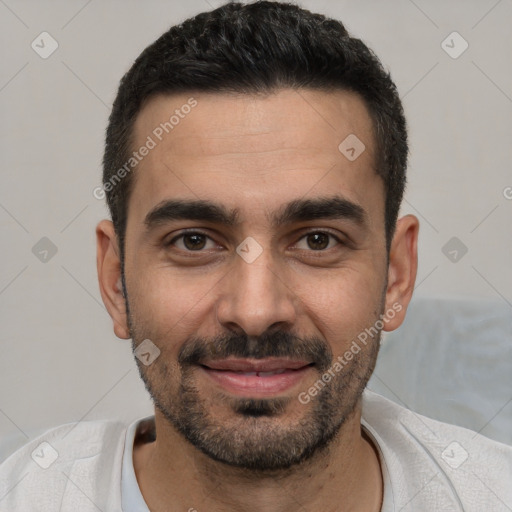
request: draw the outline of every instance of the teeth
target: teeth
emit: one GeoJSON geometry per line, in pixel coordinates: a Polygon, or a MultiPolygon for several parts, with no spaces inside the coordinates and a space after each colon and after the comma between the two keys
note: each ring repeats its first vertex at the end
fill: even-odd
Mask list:
{"type": "Polygon", "coordinates": [[[263,377],[275,375],[284,373],[287,370],[283,369],[281,370],[272,371],[266,372],[238,372],[243,375],[248,376],[256,376],[263,377]]]}

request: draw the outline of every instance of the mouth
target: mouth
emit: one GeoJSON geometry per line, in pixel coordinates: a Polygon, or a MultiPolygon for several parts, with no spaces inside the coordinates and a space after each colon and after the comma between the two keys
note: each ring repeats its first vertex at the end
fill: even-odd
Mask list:
{"type": "Polygon", "coordinates": [[[240,396],[258,398],[275,396],[280,393],[284,393],[300,383],[312,369],[315,364],[308,361],[279,358],[259,359],[230,359],[206,361],[199,365],[208,378],[225,391],[240,396]]]}

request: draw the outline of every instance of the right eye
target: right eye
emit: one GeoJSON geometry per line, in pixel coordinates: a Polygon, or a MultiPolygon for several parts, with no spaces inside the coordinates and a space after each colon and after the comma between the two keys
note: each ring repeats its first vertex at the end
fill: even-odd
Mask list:
{"type": "Polygon", "coordinates": [[[189,230],[181,233],[173,238],[168,242],[164,243],[166,247],[174,246],[175,247],[182,251],[189,252],[204,252],[204,250],[212,249],[218,245],[208,236],[204,232],[189,230]],[[210,246],[208,246],[208,242],[210,242],[210,246]]]}

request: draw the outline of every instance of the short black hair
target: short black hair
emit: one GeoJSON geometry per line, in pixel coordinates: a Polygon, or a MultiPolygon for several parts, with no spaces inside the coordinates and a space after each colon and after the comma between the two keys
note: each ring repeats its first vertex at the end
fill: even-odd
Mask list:
{"type": "Polygon", "coordinates": [[[103,164],[103,185],[123,260],[128,204],[134,181],[134,173],[125,171],[132,152],[134,122],[146,101],[157,94],[204,92],[230,92],[248,94],[271,93],[284,88],[307,88],[329,92],[339,90],[354,92],[362,98],[372,119],[375,144],[375,170],[385,184],[385,228],[388,253],[396,224],[405,186],[408,149],[406,123],[396,86],[374,53],[359,39],[351,37],[341,22],[309,11],[290,3],[267,1],[248,3],[230,2],[212,11],[201,13],[171,28],[144,50],[121,80],[108,123],[103,164]]]}

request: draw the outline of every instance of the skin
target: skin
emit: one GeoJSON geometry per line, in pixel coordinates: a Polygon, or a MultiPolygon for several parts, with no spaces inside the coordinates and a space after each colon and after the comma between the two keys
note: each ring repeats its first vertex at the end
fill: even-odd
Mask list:
{"type": "MultiPolygon", "coordinates": [[[[417,270],[418,219],[410,214],[399,219],[387,261],[384,222],[384,185],[374,170],[372,123],[363,101],[354,93],[285,89],[266,96],[195,93],[151,98],[140,112],[136,122],[134,148],[141,146],[154,129],[193,95],[199,104],[140,162],[129,204],[125,253],[125,279],[130,315],[128,319],[121,283],[120,252],[112,223],[106,219],[97,225],[97,259],[100,290],[118,337],[140,341],[149,337],[162,352],[152,365],[141,369],[161,399],[171,402],[177,397],[179,381],[178,352],[193,335],[206,339],[228,332],[258,337],[270,329],[287,329],[298,335],[321,338],[335,358],[343,354],[361,331],[375,323],[381,313],[398,304],[402,307],[383,327],[391,332],[402,323],[412,294],[417,270]],[[167,221],[148,233],[143,222],[147,213],[163,200],[178,199],[208,199],[239,210],[240,224],[232,227],[191,220],[167,221]],[[337,194],[362,207],[368,221],[362,226],[349,219],[318,219],[273,227],[266,216],[294,199],[330,197],[337,194]],[[188,255],[182,238],[173,246],[163,246],[186,228],[196,228],[211,238],[200,254],[188,255]],[[351,133],[364,142],[366,149],[353,163],[340,153],[337,146],[351,133]],[[249,235],[259,243],[264,252],[250,265],[235,252],[238,245],[249,235]],[[305,234],[328,231],[345,243],[330,239],[327,249],[313,250],[305,234]]],[[[355,405],[331,443],[301,464],[277,471],[252,471],[216,461],[188,442],[159,410],[155,408],[156,442],[134,446],[134,468],[143,496],[152,511],[185,510],[295,512],[299,504],[308,510],[339,511],[379,511],[383,489],[381,469],[376,449],[360,429],[361,405],[355,384],[339,399],[355,405]]],[[[207,404],[210,421],[227,429],[233,425],[248,438],[261,434],[260,424],[283,432],[310,415],[316,400],[304,405],[297,400],[299,392],[308,390],[321,376],[312,368],[297,385],[282,394],[289,399],[282,415],[250,422],[241,421],[230,407],[229,396],[200,372],[192,373],[194,385],[207,404]]],[[[374,369],[377,336],[347,366],[347,372],[356,364],[369,373],[374,369]]]]}

